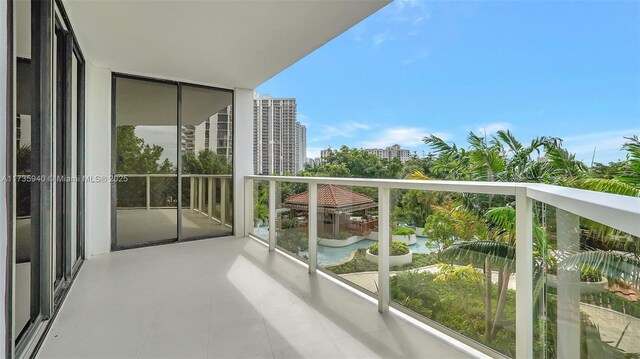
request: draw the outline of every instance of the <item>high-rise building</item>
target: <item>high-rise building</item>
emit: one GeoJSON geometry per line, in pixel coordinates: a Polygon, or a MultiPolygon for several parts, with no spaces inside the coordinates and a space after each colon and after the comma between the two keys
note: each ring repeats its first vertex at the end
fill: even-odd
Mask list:
{"type": "Polygon", "coordinates": [[[307,159],[306,154],[306,126],[305,126],[297,122],[296,127],[296,140],[297,167],[298,171],[303,170],[307,159]]]}
{"type": "Polygon", "coordinates": [[[256,92],[254,98],[254,173],[259,174],[275,174],[282,175],[287,173],[297,174],[304,164],[300,162],[299,158],[304,158],[306,153],[306,128],[297,122],[296,103],[295,98],[272,98],[268,95],[264,95],[261,99],[256,92]]]}
{"type": "Polygon", "coordinates": [[[227,106],[219,112],[211,116],[204,122],[198,125],[183,125],[181,135],[182,147],[183,151],[191,151],[197,153],[206,149],[224,157],[231,162],[232,154],[232,148],[233,120],[232,122],[233,111],[232,106],[227,106]]]}

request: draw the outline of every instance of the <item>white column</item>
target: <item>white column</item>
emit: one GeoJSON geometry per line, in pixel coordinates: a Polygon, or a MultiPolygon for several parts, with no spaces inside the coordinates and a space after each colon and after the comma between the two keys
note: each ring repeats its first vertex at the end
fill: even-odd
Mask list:
{"type": "Polygon", "coordinates": [[[207,204],[208,209],[207,214],[207,215],[210,219],[212,217],[213,199],[212,195],[213,179],[211,178],[207,178],[208,189],[207,194],[208,199],[207,204]]]}
{"type": "Polygon", "coordinates": [[[516,358],[533,358],[533,257],[532,253],[533,247],[532,237],[533,231],[533,201],[527,195],[525,187],[518,187],[516,190],[516,281],[517,285],[516,292],[516,358]]]}
{"type": "MultiPolygon", "coordinates": [[[[109,69],[93,65],[87,60],[86,65],[86,83],[85,88],[86,92],[85,147],[85,161],[86,169],[85,174],[94,178],[98,176],[109,176],[111,172],[111,133],[112,129],[111,114],[111,87],[112,75],[109,69]]],[[[112,203],[111,190],[111,183],[102,180],[101,182],[87,182],[85,188],[86,211],[85,238],[85,255],[87,259],[93,255],[106,253],[110,252],[112,227],[111,218],[112,203]]]]}
{"type": "Polygon", "coordinates": [[[378,242],[379,246],[378,257],[378,311],[382,313],[389,311],[389,266],[390,244],[390,190],[387,188],[378,188],[378,217],[379,231],[378,242]]]}
{"type": "Polygon", "coordinates": [[[147,210],[150,210],[150,201],[151,203],[150,196],[150,177],[148,174],[146,177],[146,204],[147,210]]]}
{"type": "Polygon", "coordinates": [[[227,197],[226,195],[227,191],[226,186],[227,188],[227,179],[225,178],[221,178],[220,180],[221,184],[220,197],[220,223],[223,227],[224,226],[226,222],[226,202],[227,197]]]}
{"type": "Polygon", "coordinates": [[[276,245],[276,182],[270,179],[269,184],[269,250],[274,252],[276,245]]]}
{"type": "Polygon", "coordinates": [[[309,194],[308,217],[308,236],[309,240],[308,247],[308,257],[309,265],[308,269],[310,274],[316,273],[317,261],[317,226],[318,222],[317,193],[317,183],[313,182],[308,184],[309,194]]]}
{"type": "Polygon", "coordinates": [[[557,298],[557,331],[558,335],[557,348],[558,357],[563,358],[576,358],[580,356],[580,273],[579,268],[573,268],[569,270],[562,268],[562,261],[568,256],[579,251],[579,216],[556,208],[557,243],[559,253],[557,298]]]}
{"type": "Polygon", "coordinates": [[[234,99],[234,145],[233,156],[234,160],[233,167],[233,192],[232,201],[234,210],[233,223],[235,236],[242,236],[246,231],[244,227],[247,222],[245,216],[253,213],[253,202],[247,209],[246,205],[249,201],[245,201],[244,177],[253,174],[253,101],[254,89],[242,89],[236,88],[234,99]]]}

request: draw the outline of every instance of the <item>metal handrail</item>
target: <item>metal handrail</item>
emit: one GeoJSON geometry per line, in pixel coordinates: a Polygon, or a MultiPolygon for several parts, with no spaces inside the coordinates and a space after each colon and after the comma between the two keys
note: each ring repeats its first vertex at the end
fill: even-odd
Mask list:
{"type": "MultiPolygon", "coordinates": [[[[516,358],[529,358],[533,356],[533,330],[534,326],[533,309],[533,202],[538,201],[553,206],[557,209],[558,231],[563,230],[566,238],[558,239],[558,247],[560,251],[575,246],[579,238],[575,230],[569,230],[578,226],[580,216],[636,236],[640,236],[640,198],[544,184],[530,183],[381,179],[268,176],[253,175],[244,176],[245,209],[253,208],[254,181],[265,181],[269,183],[269,228],[276,228],[276,184],[283,182],[306,183],[309,191],[308,250],[308,267],[310,273],[315,273],[317,264],[317,245],[318,235],[317,212],[317,195],[318,185],[325,184],[371,187],[378,189],[379,246],[378,267],[378,307],[380,312],[387,311],[390,303],[389,280],[389,244],[390,190],[394,189],[506,195],[515,196],[516,212],[516,279],[518,286],[516,293],[516,358]]],[[[558,352],[575,356],[580,333],[574,329],[579,326],[579,316],[575,315],[575,310],[563,310],[564,319],[558,322],[558,333],[563,336],[563,340],[558,340],[558,352]]],[[[574,308],[580,302],[570,295],[559,292],[558,300],[568,308],[574,308]]],[[[253,210],[246,210],[244,228],[247,236],[253,227],[253,210]]],[[[273,251],[276,246],[276,231],[269,230],[269,249],[273,251]]],[[[566,286],[571,286],[575,278],[565,276],[561,279],[566,286]]]]}

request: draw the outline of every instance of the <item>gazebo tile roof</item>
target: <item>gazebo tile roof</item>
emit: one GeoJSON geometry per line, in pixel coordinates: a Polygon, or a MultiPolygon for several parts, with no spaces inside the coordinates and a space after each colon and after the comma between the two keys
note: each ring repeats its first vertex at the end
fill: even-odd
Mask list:
{"type": "MultiPolygon", "coordinates": [[[[318,207],[337,208],[350,207],[355,205],[371,203],[375,203],[372,198],[338,185],[327,184],[318,186],[318,207]]],[[[284,202],[286,204],[293,204],[297,205],[308,206],[309,199],[309,195],[308,191],[306,191],[286,198],[284,202]]]]}

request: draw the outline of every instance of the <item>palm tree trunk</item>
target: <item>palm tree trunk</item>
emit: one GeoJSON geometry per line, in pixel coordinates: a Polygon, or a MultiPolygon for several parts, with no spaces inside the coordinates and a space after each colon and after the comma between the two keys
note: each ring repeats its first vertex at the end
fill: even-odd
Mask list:
{"type": "Polygon", "coordinates": [[[491,321],[492,315],[492,301],[491,303],[492,295],[492,277],[491,267],[489,261],[485,259],[485,279],[486,283],[485,302],[485,337],[489,344],[491,341],[491,331],[492,325],[491,321]]]}
{"type": "Polygon", "coordinates": [[[508,284],[511,274],[505,269],[499,272],[500,289],[498,293],[498,300],[496,308],[496,313],[493,325],[491,332],[491,336],[492,340],[496,337],[498,329],[498,325],[500,325],[502,318],[504,314],[504,309],[506,300],[506,296],[508,289],[508,284]]]}

